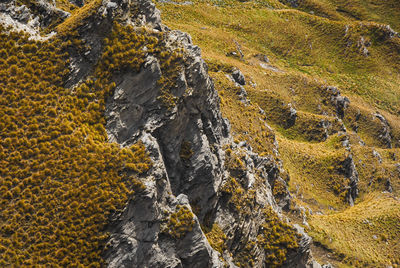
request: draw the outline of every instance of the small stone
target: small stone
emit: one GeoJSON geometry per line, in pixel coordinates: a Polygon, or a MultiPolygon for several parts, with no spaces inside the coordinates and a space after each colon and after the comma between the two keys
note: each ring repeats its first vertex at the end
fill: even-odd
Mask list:
{"type": "Polygon", "coordinates": [[[242,86],[246,84],[245,78],[241,71],[239,69],[235,68],[232,72],[232,77],[237,84],[242,85],[242,86]]]}

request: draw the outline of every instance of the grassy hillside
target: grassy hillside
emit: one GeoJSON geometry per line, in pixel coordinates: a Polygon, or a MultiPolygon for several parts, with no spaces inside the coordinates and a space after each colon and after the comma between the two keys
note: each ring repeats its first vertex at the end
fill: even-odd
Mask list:
{"type": "Polygon", "coordinates": [[[400,240],[398,201],[400,181],[399,159],[400,149],[400,38],[395,36],[393,30],[400,30],[400,6],[394,1],[366,1],[312,0],[279,2],[274,0],[258,1],[180,1],[157,3],[158,8],[162,11],[163,22],[170,26],[190,33],[194,43],[200,46],[220,95],[223,114],[231,121],[233,133],[237,140],[247,140],[257,153],[272,154],[274,138],[278,141],[280,154],[284,167],[290,176],[289,187],[294,199],[294,203],[310,209],[313,214],[307,212],[310,227],[305,226],[315,240],[314,256],[318,259],[343,267],[363,266],[379,267],[400,265],[398,244],[400,240]],[[346,193],[349,181],[343,166],[349,155],[353,160],[359,175],[359,194],[353,208],[346,201],[346,193]],[[341,117],[327,92],[328,86],[336,86],[342,95],[349,98],[350,104],[341,117]],[[239,68],[245,76],[247,82],[245,86],[250,103],[245,103],[238,87],[226,77],[234,67],[239,68]],[[386,119],[391,139],[391,149],[384,137],[385,127],[379,118],[379,113],[386,119]],[[294,124],[289,121],[290,107],[297,109],[297,117],[294,124]],[[366,219],[372,224],[367,226],[361,222],[366,219]],[[392,193],[380,194],[391,189],[392,193]]]}
{"type": "Polygon", "coordinates": [[[398,235],[400,231],[400,201],[397,199],[387,194],[371,194],[358,204],[339,213],[332,215],[318,215],[312,216],[310,220],[311,230],[310,234],[314,236],[315,241],[319,242],[335,253],[338,259],[344,261],[352,266],[369,266],[380,267],[384,264],[394,265],[395,268],[399,261],[399,250],[398,235]]]}
{"type": "MultiPolygon", "coordinates": [[[[110,216],[124,208],[128,198],[134,198],[135,191],[142,191],[144,186],[136,177],[150,168],[151,162],[142,144],[136,144],[129,148],[122,148],[116,144],[109,143],[104,126],[105,97],[114,85],[101,72],[106,56],[99,62],[95,76],[72,90],[63,86],[68,75],[68,52],[74,45],[56,38],[43,42],[32,41],[25,33],[10,32],[0,26],[0,104],[0,266],[76,266],[100,267],[103,261],[100,255],[108,236],[104,230],[110,216]],[[103,84],[98,83],[102,77],[103,84]]],[[[116,25],[115,36],[121,39],[125,33],[116,25]]]]}

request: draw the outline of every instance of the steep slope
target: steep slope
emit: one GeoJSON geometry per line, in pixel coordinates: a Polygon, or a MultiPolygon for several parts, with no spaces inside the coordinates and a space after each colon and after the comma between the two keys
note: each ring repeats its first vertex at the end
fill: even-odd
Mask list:
{"type": "MultiPolygon", "coordinates": [[[[315,258],[341,267],[356,266],[382,267],[398,265],[399,250],[394,246],[399,243],[397,227],[393,227],[390,222],[399,222],[399,215],[394,208],[398,206],[399,168],[399,52],[398,17],[399,7],[390,1],[308,1],[190,1],[159,1],[158,6],[167,25],[187,31],[201,47],[222,100],[222,113],[231,121],[234,138],[247,141],[255,151],[261,154],[273,154],[282,164],[289,176],[285,177],[293,198],[288,214],[292,220],[306,228],[315,239],[313,250],[315,258]],[[369,217],[358,215],[358,211],[376,203],[388,214],[389,220],[383,222],[377,217],[368,218],[372,227],[357,231],[357,221],[346,221],[342,219],[369,217]],[[386,239],[373,239],[385,223],[395,235],[385,234],[386,239]],[[240,85],[231,81],[237,68],[243,73],[245,82],[240,85]],[[394,251],[386,254],[376,252],[387,247],[394,251]],[[274,134],[279,145],[279,152],[274,151],[274,134]],[[266,120],[270,127],[260,126],[260,120],[266,120]],[[367,243],[369,248],[368,253],[360,254],[367,243]],[[386,202],[385,194],[391,196],[390,202],[386,202]],[[346,230],[353,230],[351,236],[346,230]]],[[[272,186],[277,199],[281,188],[272,186]]]]}
{"type": "Polygon", "coordinates": [[[172,28],[187,31],[190,35],[170,29],[161,22],[160,13],[151,1],[52,1],[3,1],[0,5],[0,179],[0,266],[188,267],[319,267],[318,261],[340,267],[397,267],[400,263],[399,237],[400,137],[400,64],[399,8],[394,1],[349,1],[323,0],[281,1],[161,1],[155,4],[162,10],[163,22],[172,28]]]}
{"type": "MultiPolygon", "coordinates": [[[[288,207],[290,198],[280,161],[270,155],[257,155],[247,143],[232,139],[228,121],[221,116],[218,96],[198,48],[193,45],[189,35],[169,29],[160,22],[159,12],[150,1],[101,1],[95,0],[79,8],[61,1],[54,4],[40,1],[6,2],[1,4],[1,49],[1,153],[1,265],[11,265],[143,267],[258,267],[271,266],[304,267],[310,263],[310,239],[298,225],[292,226],[280,212],[281,207],[288,207]]],[[[277,157],[273,134],[267,144],[277,157]]],[[[265,118],[258,125],[266,130],[265,118]]]]}

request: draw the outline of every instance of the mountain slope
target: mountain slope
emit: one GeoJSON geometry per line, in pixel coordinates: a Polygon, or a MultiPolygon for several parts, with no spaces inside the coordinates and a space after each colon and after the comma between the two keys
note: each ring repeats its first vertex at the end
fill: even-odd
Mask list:
{"type": "Polygon", "coordinates": [[[283,265],[304,267],[310,260],[308,236],[287,222],[273,196],[270,184],[278,182],[286,189],[275,159],[254,153],[250,147],[233,141],[229,131],[229,123],[221,117],[219,98],[198,49],[186,33],[170,30],[161,23],[158,11],[150,1],[95,1],[71,9],[62,2],[50,3],[38,1],[20,3],[8,2],[1,4],[1,42],[6,49],[2,49],[1,110],[2,121],[1,166],[1,264],[5,266],[36,265],[52,266],[167,267],[205,267],[283,265]]]}
{"type": "Polygon", "coordinates": [[[400,181],[400,64],[399,8],[394,1],[353,1],[323,0],[283,1],[159,1],[94,0],[87,2],[58,0],[54,2],[22,0],[0,3],[0,134],[0,262],[2,266],[181,267],[320,267],[319,263],[329,263],[336,267],[397,267],[400,263],[399,193],[400,181]]]}
{"type": "MultiPolygon", "coordinates": [[[[358,226],[354,223],[333,225],[341,217],[358,217],[357,213],[349,208],[349,195],[355,198],[354,209],[367,207],[372,202],[380,202],[384,197],[378,193],[390,190],[393,202],[382,201],[382,209],[388,211],[392,222],[399,221],[399,216],[393,207],[397,204],[400,174],[398,156],[399,152],[399,36],[395,31],[398,27],[398,6],[389,1],[281,1],[218,1],[166,2],[158,2],[163,18],[167,25],[187,31],[201,47],[222,100],[222,112],[232,123],[232,130],[237,140],[247,140],[258,153],[272,153],[269,138],[275,134],[279,145],[279,157],[290,177],[289,188],[294,199],[292,208],[288,213],[294,221],[303,225],[316,240],[313,250],[315,258],[340,266],[381,266],[398,264],[398,249],[391,247],[394,253],[372,255],[353,253],[363,251],[365,245],[369,242],[371,252],[398,244],[398,235],[389,235],[388,241],[384,239],[370,240],[380,232],[373,228],[355,234],[337,237],[335,242],[325,238],[329,232],[340,232],[358,226]],[[247,94],[247,103],[241,103],[241,90],[224,76],[231,76],[233,68],[238,68],[245,75],[246,83],[243,87],[247,94]],[[266,135],[259,130],[257,119],[265,117],[271,128],[266,135]]],[[[373,218],[370,223],[380,227],[380,220],[373,218]]]]}

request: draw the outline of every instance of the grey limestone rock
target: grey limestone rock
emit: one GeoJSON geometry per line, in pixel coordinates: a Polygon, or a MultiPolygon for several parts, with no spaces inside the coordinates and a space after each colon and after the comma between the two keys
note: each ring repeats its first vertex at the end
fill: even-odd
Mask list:
{"type": "Polygon", "coordinates": [[[245,78],[241,71],[239,69],[235,68],[232,72],[232,77],[234,81],[240,85],[242,85],[242,86],[246,84],[245,78]]]}
{"type": "Polygon", "coordinates": [[[142,140],[147,148],[154,165],[150,173],[142,179],[146,187],[143,191],[135,194],[135,199],[130,200],[124,211],[120,215],[116,215],[114,221],[108,228],[111,235],[106,247],[104,256],[109,267],[222,267],[217,253],[212,249],[202,231],[195,215],[193,229],[189,231],[180,239],[172,238],[165,230],[165,223],[168,219],[168,215],[176,211],[178,205],[183,205],[190,209],[190,205],[187,196],[182,194],[177,197],[171,194],[171,189],[165,167],[163,164],[161,152],[156,139],[148,134],[144,134],[142,140]]]}
{"type": "Polygon", "coordinates": [[[379,137],[386,146],[388,148],[392,148],[392,144],[391,129],[389,124],[385,118],[384,116],[379,113],[375,113],[374,116],[379,119],[380,122],[382,127],[379,132],[379,137]]]}
{"type": "Polygon", "coordinates": [[[343,119],[345,111],[348,107],[350,103],[350,100],[346,97],[341,95],[339,90],[335,87],[333,86],[329,86],[325,88],[329,95],[330,93],[330,100],[336,109],[337,116],[341,119],[343,119]]]}
{"type": "Polygon", "coordinates": [[[348,186],[347,187],[347,200],[352,207],[355,199],[358,195],[358,183],[359,179],[358,177],[358,173],[355,166],[352,154],[349,154],[346,159],[342,162],[342,173],[348,178],[349,182],[348,186]]]}

